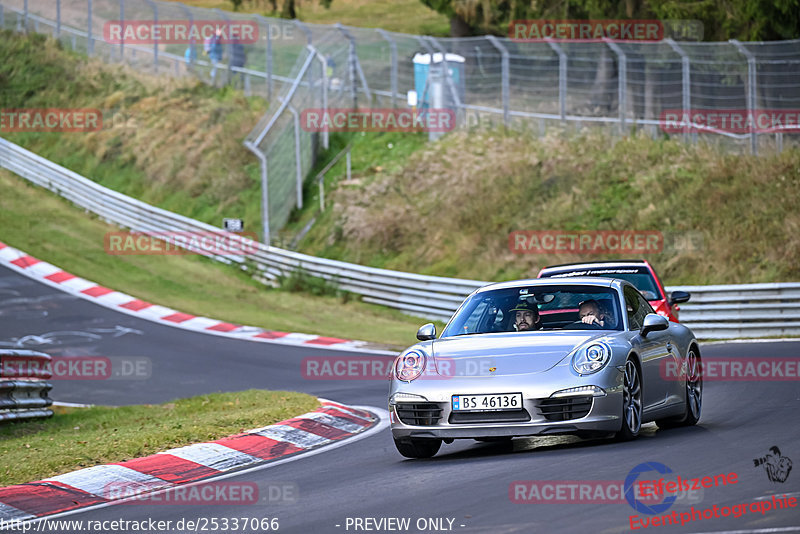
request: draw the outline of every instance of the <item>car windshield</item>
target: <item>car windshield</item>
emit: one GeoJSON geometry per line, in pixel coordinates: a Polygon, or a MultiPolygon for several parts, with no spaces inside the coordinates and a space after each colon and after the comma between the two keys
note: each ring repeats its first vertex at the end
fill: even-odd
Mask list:
{"type": "Polygon", "coordinates": [[[616,291],[610,288],[586,285],[543,286],[539,285],[490,290],[474,294],[465,302],[443,331],[442,337],[499,332],[514,332],[530,330],[623,330],[616,291]]]}
{"type": "Polygon", "coordinates": [[[578,276],[586,276],[621,279],[629,282],[635,286],[647,300],[652,301],[661,299],[660,292],[652,275],[646,267],[621,267],[582,269],[563,271],[545,272],[541,274],[541,278],[570,278],[578,276]]]}

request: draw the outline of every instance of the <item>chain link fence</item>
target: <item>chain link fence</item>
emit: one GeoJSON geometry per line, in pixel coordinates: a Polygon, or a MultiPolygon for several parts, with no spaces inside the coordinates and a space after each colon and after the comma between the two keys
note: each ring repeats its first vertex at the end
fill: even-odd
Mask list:
{"type": "Polygon", "coordinates": [[[246,139],[246,146],[258,156],[265,185],[262,202],[268,214],[263,235],[284,225],[295,207],[302,206],[302,186],[320,147],[327,147],[327,133],[303,130],[300,117],[304,110],[362,106],[407,107],[407,92],[414,90],[423,102],[432,84],[418,55],[427,55],[429,63],[442,62],[449,105],[454,108],[459,128],[488,123],[543,134],[549,129],[605,128],[617,136],[641,128],[656,137],[669,132],[694,143],[700,138],[732,150],[757,152],[779,151],[798,142],[797,123],[787,124],[786,116],[800,122],[800,40],[773,42],[692,42],[546,41],[526,42],[500,37],[437,38],[334,25],[319,25],[221,11],[186,7],[180,3],[149,0],[0,0],[0,28],[51,34],[69,48],[112,62],[125,62],[147,72],[178,76],[193,75],[211,84],[235,83],[249,95],[261,95],[270,101],[270,110],[246,139]],[[110,42],[107,35],[109,21],[178,21],[246,22],[257,26],[257,40],[245,43],[225,43],[222,58],[216,61],[206,51],[206,42],[172,43],[156,40],[152,43],[110,42]],[[781,116],[764,127],[711,127],[694,119],[698,110],[706,121],[715,113],[725,117],[736,111],[781,116]],[[670,116],[675,116],[672,130],[664,126],[670,116]]]}

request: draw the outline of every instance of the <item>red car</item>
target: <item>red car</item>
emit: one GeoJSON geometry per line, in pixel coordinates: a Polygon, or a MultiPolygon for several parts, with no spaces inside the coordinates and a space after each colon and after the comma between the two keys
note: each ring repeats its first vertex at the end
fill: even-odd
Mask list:
{"type": "Polygon", "coordinates": [[[565,264],[545,267],[538,273],[538,278],[588,276],[623,279],[633,284],[649,302],[656,312],[674,322],[678,322],[679,304],[689,301],[690,293],[683,291],[674,291],[668,297],[653,267],[645,260],[621,260],[612,261],[565,264]]]}

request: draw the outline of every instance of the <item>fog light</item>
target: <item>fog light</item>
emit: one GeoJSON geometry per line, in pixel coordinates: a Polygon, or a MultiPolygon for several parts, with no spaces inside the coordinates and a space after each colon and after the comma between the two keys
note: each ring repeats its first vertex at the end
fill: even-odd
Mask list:
{"type": "Polygon", "coordinates": [[[595,397],[601,397],[606,396],[606,392],[600,387],[591,385],[593,386],[583,386],[565,389],[556,392],[551,395],[551,398],[558,397],[563,397],[584,395],[588,395],[590,394],[595,397]]]}

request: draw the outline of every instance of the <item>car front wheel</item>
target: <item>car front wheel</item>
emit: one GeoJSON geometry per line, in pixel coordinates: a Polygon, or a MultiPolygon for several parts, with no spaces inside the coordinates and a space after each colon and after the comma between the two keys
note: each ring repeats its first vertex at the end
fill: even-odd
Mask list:
{"type": "Polygon", "coordinates": [[[434,456],[439,450],[443,441],[439,439],[415,438],[394,438],[395,445],[399,453],[403,456],[409,458],[429,458],[434,456]]]}
{"type": "Polygon", "coordinates": [[[637,437],[641,427],[642,415],[642,397],[641,378],[639,370],[634,360],[629,358],[626,362],[624,374],[623,387],[622,423],[620,431],[616,433],[616,439],[623,441],[633,439],[637,437]]]}

